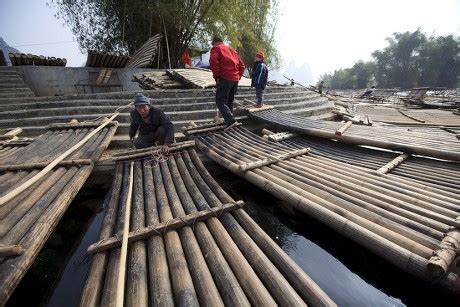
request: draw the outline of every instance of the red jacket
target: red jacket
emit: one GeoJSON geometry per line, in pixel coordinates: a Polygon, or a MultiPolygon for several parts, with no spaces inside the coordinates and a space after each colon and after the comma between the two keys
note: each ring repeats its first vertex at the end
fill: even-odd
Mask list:
{"type": "Polygon", "coordinates": [[[232,81],[239,81],[244,72],[245,66],[238,54],[235,50],[227,46],[223,43],[217,43],[216,46],[212,47],[210,57],[210,64],[214,79],[221,78],[232,81]]]}

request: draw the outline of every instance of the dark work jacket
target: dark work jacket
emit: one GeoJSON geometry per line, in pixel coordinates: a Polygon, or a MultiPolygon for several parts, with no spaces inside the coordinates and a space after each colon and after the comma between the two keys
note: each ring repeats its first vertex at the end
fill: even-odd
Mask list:
{"type": "Polygon", "coordinates": [[[174,141],[174,126],[170,120],[163,111],[157,108],[151,106],[149,113],[150,124],[148,124],[143,121],[141,116],[135,109],[130,112],[131,119],[131,123],[129,131],[129,136],[133,138],[138,130],[140,135],[147,134],[151,132],[155,132],[161,125],[165,130],[166,135],[165,140],[165,144],[172,144],[174,141]]]}
{"type": "Polygon", "coordinates": [[[256,61],[253,66],[251,87],[254,87],[260,89],[265,89],[267,81],[268,75],[268,69],[266,65],[263,61],[256,61]]]}

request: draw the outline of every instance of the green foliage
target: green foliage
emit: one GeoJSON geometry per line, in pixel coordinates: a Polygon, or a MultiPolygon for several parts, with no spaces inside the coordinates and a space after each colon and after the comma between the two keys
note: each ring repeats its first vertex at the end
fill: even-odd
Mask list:
{"type": "Polygon", "coordinates": [[[383,88],[399,87],[408,89],[417,86],[446,87],[459,87],[459,81],[456,77],[460,75],[460,53],[459,40],[451,35],[447,36],[428,36],[419,29],[413,32],[395,33],[387,39],[389,45],[382,50],[377,50],[371,54],[375,60],[367,63],[359,61],[351,68],[336,70],[332,75],[326,74],[321,77],[333,88],[339,89],[350,88],[363,88],[373,85],[383,88]]]}
{"type": "MultiPolygon", "coordinates": [[[[180,55],[186,49],[209,49],[212,35],[219,35],[240,52],[246,64],[250,66],[253,60],[254,54],[259,50],[264,50],[267,55],[267,62],[276,68],[279,64],[279,59],[274,40],[277,18],[278,0],[182,0],[82,0],[78,1],[70,0],[51,0],[50,4],[58,8],[57,17],[64,20],[76,36],[82,50],[91,49],[110,52],[127,53],[131,54],[136,50],[149,38],[157,33],[166,34],[170,51],[172,65],[177,66],[180,55]]],[[[163,42],[161,62],[164,68],[166,61],[166,50],[163,42]]]]}
{"type": "Polygon", "coordinates": [[[320,77],[330,88],[337,89],[343,89],[364,88],[374,81],[373,76],[375,69],[375,65],[371,62],[367,62],[359,61],[351,68],[335,70],[333,74],[325,74],[320,77]]]}

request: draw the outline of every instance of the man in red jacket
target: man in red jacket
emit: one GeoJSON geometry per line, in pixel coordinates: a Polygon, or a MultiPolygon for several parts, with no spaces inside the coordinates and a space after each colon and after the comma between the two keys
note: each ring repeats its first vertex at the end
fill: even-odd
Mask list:
{"type": "Polygon", "coordinates": [[[238,83],[242,76],[245,68],[244,64],[236,51],[223,43],[222,39],[218,37],[214,37],[212,41],[213,48],[212,46],[210,57],[210,64],[214,79],[216,80],[217,87],[216,96],[216,103],[218,108],[224,119],[228,129],[238,125],[232,113],[233,109],[234,95],[236,94],[238,83]]]}

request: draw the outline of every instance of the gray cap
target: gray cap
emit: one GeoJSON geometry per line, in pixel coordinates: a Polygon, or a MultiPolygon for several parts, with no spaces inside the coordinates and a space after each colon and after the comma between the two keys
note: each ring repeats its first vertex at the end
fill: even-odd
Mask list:
{"type": "Polygon", "coordinates": [[[137,93],[134,97],[133,102],[134,100],[134,106],[146,105],[150,105],[150,99],[142,94],[143,93],[137,93]]]}

